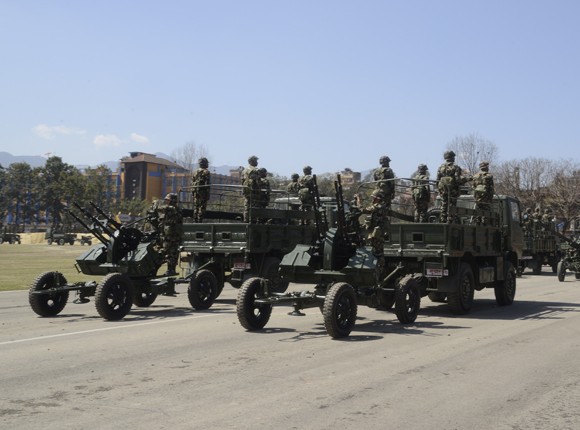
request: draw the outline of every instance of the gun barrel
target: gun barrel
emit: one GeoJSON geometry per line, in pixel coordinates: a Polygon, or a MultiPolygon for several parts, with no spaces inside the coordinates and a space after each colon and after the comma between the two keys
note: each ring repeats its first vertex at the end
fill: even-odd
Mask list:
{"type": "Polygon", "coordinates": [[[93,202],[92,201],[88,203],[90,203],[92,207],[110,223],[117,229],[121,228],[122,224],[118,222],[107,214],[98,206],[93,202]]]}
{"type": "Polygon", "coordinates": [[[108,243],[107,239],[95,229],[89,226],[78,216],[73,212],[70,210],[68,210],[69,215],[71,216],[78,222],[88,231],[92,233],[99,241],[105,245],[109,244],[108,243]]]}

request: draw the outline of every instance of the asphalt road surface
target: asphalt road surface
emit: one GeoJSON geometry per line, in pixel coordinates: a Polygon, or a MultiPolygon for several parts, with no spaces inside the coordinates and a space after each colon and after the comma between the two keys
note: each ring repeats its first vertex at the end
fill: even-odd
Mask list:
{"type": "Polygon", "coordinates": [[[359,318],[350,338],[334,341],[325,332],[319,309],[307,309],[304,316],[289,316],[289,307],[275,307],[269,323],[263,331],[247,332],[239,325],[235,311],[236,290],[228,286],[211,309],[201,312],[191,310],[184,288],[177,297],[160,297],[150,308],[134,308],[123,321],[107,322],[98,316],[93,303],[72,304],[73,294],[61,315],[53,318],[40,318],[30,309],[25,291],[0,293],[0,429],[362,429],[513,429],[580,429],[580,283],[570,273],[561,284],[546,266],[541,276],[526,274],[518,279],[516,301],[511,307],[497,307],[492,290],[476,292],[474,309],[468,316],[453,317],[445,304],[436,304],[423,297],[421,313],[414,324],[402,326],[393,313],[359,307],[359,318]]]}

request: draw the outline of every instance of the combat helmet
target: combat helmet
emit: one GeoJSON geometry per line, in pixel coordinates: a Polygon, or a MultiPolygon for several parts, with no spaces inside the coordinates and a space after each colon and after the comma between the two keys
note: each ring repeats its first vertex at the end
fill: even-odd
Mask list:
{"type": "Polygon", "coordinates": [[[254,155],[253,155],[248,158],[248,163],[253,166],[256,166],[258,163],[258,157],[254,155]]]}
{"type": "Polygon", "coordinates": [[[479,163],[479,165],[480,169],[485,170],[483,169],[488,169],[489,167],[489,162],[487,161],[483,161],[479,163]]]}
{"type": "Polygon", "coordinates": [[[419,170],[417,171],[425,171],[429,168],[424,164],[419,164],[417,169],[419,170]]]}
{"type": "Polygon", "coordinates": [[[299,175],[296,173],[294,173],[291,175],[291,179],[295,180],[296,178],[296,180],[299,179],[299,175]]]}
{"type": "Polygon", "coordinates": [[[444,154],[444,159],[448,161],[452,161],[455,159],[456,155],[454,151],[450,150],[451,151],[446,151],[444,154]]]}
{"type": "Polygon", "coordinates": [[[176,204],[177,202],[177,194],[175,193],[169,193],[165,196],[164,200],[167,201],[167,200],[171,203],[176,204]]]}
{"type": "Polygon", "coordinates": [[[390,162],[391,161],[390,157],[386,156],[381,156],[379,160],[380,164],[382,165],[390,162]]]}
{"type": "Polygon", "coordinates": [[[205,157],[201,157],[198,161],[200,167],[205,168],[207,168],[209,164],[208,161],[209,160],[205,157]]]}
{"type": "Polygon", "coordinates": [[[309,175],[312,173],[312,167],[308,165],[303,168],[303,170],[304,174],[309,175]]]}

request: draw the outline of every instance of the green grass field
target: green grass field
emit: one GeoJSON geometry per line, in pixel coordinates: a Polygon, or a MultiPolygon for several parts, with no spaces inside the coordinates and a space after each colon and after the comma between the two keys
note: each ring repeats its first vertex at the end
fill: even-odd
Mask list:
{"type": "Polygon", "coordinates": [[[49,271],[58,271],[64,274],[65,278],[70,282],[89,280],[98,280],[103,277],[92,277],[78,272],[74,266],[76,258],[84,252],[88,251],[89,247],[77,244],[60,246],[43,243],[39,244],[11,244],[0,244],[0,291],[15,290],[27,290],[39,274],[49,271]]]}

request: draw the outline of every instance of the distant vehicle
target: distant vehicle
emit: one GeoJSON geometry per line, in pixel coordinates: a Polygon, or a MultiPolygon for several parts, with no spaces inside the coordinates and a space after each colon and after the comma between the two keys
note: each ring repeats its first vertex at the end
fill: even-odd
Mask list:
{"type": "Polygon", "coordinates": [[[73,245],[77,239],[77,234],[69,232],[65,232],[62,227],[48,227],[44,237],[49,245],[55,243],[59,245],[64,245],[66,244],[73,245]]]}
{"type": "Polygon", "coordinates": [[[6,242],[10,244],[14,244],[16,243],[21,244],[21,238],[20,234],[16,233],[14,228],[12,228],[12,229],[7,226],[0,228],[0,244],[6,242]]]}

